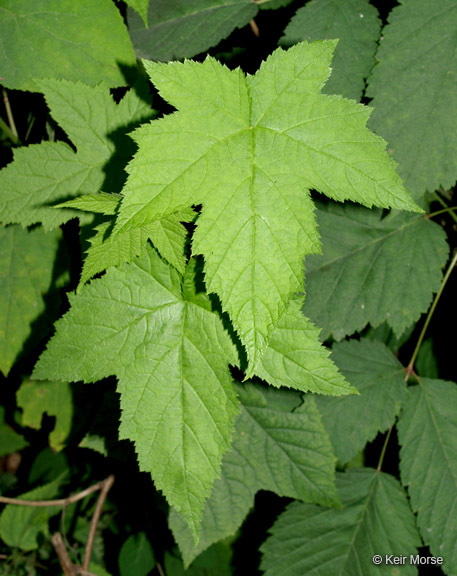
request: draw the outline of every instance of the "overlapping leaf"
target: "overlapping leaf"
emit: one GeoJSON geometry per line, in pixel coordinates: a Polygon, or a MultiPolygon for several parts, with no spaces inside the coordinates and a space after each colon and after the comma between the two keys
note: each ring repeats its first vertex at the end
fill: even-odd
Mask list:
{"type": "Polygon", "coordinates": [[[66,142],[45,142],[14,150],[14,161],[0,172],[0,185],[2,192],[0,203],[0,221],[4,223],[19,223],[25,226],[41,221],[46,229],[51,229],[81,214],[69,209],[57,210],[54,206],[58,203],[81,194],[96,193],[103,187],[110,192],[118,191],[125,179],[124,167],[133,152],[131,141],[125,135],[142,120],[150,118],[152,114],[150,107],[131,89],[117,105],[113,100],[107,88],[101,85],[94,88],[78,83],[60,80],[41,80],[36,83],[44,94],[53,117],[64,130],[76,148],[76,153],[66,142]]]}
{"type": "Polygon", "coordinates": [[[429,379],[421,379],[419,385],[408,388],[409,399],[402,412],[398,425],[399,440],[401,445],[400,458],[400,471],[403,484],[407,487],[413,510],[417,513],[418,526],[425,543],[429,545],[433,555],[445,557],[444,571],[449,575],[457,574],[457,444],[457,387],[455,383],[429,379]]]}
{"type": "Polygon", "coordinates": [[[255,76],[245,76],[239,69],[230,71],[210,57],[202,64],[191,62],[163,64],[145,62],[146,69],[163,97],[180,111],[143,127],[134,134],[140,149],[129,166],[129,173],[115,233],[137,227],[192,204],[203,204],[193,241],[193,253],[204,255],[207,290],[218,294],[247,350],[252,371],[291,295],[303,287],[303,259],[306,253],[318,252],[320,248],[308,187],[317,189],[338,200],[350,199],[364,204],[419,210],[405,191],[381,140],[366,129],[369,110],[351,101],[318,93],[330,74],[329,66],[335,42],[300,43],[287,51],[278,50],[264,62],[255,76]]]}
{"type": "Polygon", "coordinates": [[[126,68],[135,66],[134,52],[121,16],[111,0],[80,0],[76,3],[57,0],[34,0],[32,10],[29,0],[2,0],[0,7],[0,55],[2,83],[9,88],[24,90],[41,91],[41,85],[35,80],[43,78],[62,78],[74,81],[80,80],[87,84],[94,86],[103,81],[109,86],[119,86],[128,84],[124,75],[126,68]]]}
{"type": "Polygon", "coordinates": [[[332,65],[332,74],[324,89],[327,94],[337,93],[349,98],[360,99],[364,86],[364,80],[368,75],[375,62],[374,57],[380,32],[380,22],[377,16],[377,10],[366,0],[312,0],[299,9],[286,28],[283,37],[280,42],[282,46],[288,46],[304,40],[333,39],[339,39],[332,65]]]}
{"type": "MultiPolygon", "coordinates": [[[[271,536],[262,547],[263,557],[261,566],[266,576],[302,576],[309,573],[318,576],[374,576],[397,573],[395,566],[385,565],[385,555],[406,556],[417,553],[417,548],[421,543],[406,496],[398,481],[389,475],[367,468],[351,470],[337,476],[337,484],[343,505],[343,509],[327,509],[310,504],[292,503],[278,519],[271,530],[271,536]],[[383,565],[374,565],[373,555],[382,555],[383,565]]],[[[401,566],[401,575],[417,575],[417,568],[409,563],[401,566]]]]}
{"type": "Polygon", "coordinates": [[[172,511],[169,522],[186,565],[211,544],[235,532],[241,524],[253,504],[255,493],[260,490],[271,490],[282,496],[287,496],[310,502],[332,505],[338,503],[334,486],[334,456],[313,399],[307,398],[304,404],[293,410],[301,401],[296,393],[267,389],[248,383],[238,389],[243,408],[242,413],[236,422],[232,450],[224,456],[220,479],[216,481],[210,498],[206,504],[202,520],[200,542],[196,545],[186,524],[180,515],[172,511]]]}
{"type": "Polygon", "coordinates": [[[65,382],[35,382],[27,380],[23,382],[17,393],[17,405],[23,410],[22,421],[22,425],[31,427],[36,429],[40,429],[43,415],[46,413],[50,416],[55,416],[55,427],[51,432],[49,438],[50,445],[55,452],[62,450],[65,445],[65,441],[71,429],[73,410],[73,400],[71,388],[69,384],[65,382]]]}
{"type": "Polygon", "coordinates": [[[28,445],[28,442],[19,434],[14,431],[4,420],[5,412],[5,408],[0,405],[0,457],[13,453],[22,449],[28,445]]]}
{"type": "Polygon", "coordinates": [[[193,56],[216,44],[230,34],[235,28],[244,26],[257,14],[257,8],[253,0],[172,0],[149,0],[148,17],[149,27],[145,26],[144,12],[140,12],[142,19],[132,10],[128,10],[128,28],[137,56],[153,60],[164,61],[193,56]]]}
{"type": "MultiPolygon", "coordinates": [[[[105,270],[112,266],[118,266],[123,263],[133,261],[136,257],[144,255],[147,249],[147,240],[150,239],[161,255],[165,259],[183,274],[185,269],[185,246],[187,239],[187,232],[182,223],[189,222],[195,218],[195,212],[191,209],[183,210],[147,224],[141,228],[132,229],[114,236],[110,234],[113,224],[113,219],[107,220],[95,227],[95,234],[88,239],[90,246],[85,257],[81,277],[81,284],[83,284],[96,274],[105,270]]],[[[97,213],[105,215],[114,216],[118,208],[120,195],[99,193],[88,196],[81,196],[59,206],[97,213]]]]}
{"type": "Polygon", "coordinates": [[[258,364],[254,369],[254,373],[276,387],[282,386],[301,390],[305,392],[309,391],[334,396],[338,396],[354,393],[354,388],[346,382],[344,378],[330,359],[328,350],[319,343],[319,331],[301,312],[302,298],[292,298],[273,333],[268,345],[258,364]]]}
{"type": "Polygon", "coordinates": [[[158,488],[162,490],[170,503],[183,513],[196,537],[204,503],[219,472],[222,455],[230,445],[234,420],[238,405],[227,364],[237,362],[235,350],[217,315],[211,311],[207,297],[203,294],[195,294],[193,268],[189,267],[183,286],[181,276],[165,262],[149,247],[145,256],[133,263],[110,269],[105,276],[82,288],[79,295],[71,298],[72,309],[56,324],[57,331],[35,368],[34,378],[92,382],[110,375],[118,376],[122,410],[120,436],[134,441],[140,468],[150,472],[158,488]]]}
{"type": "Polygon", "coordinates": [[[400,0],[400,6],[395,7],[389,16],[389,24],[383,31],[383,38],[376,56],[378,63],[369,82],[368,95],[372,97],[375,110],[370,125],[389,142],[389,151],[399,163],[399,171],[405,181],[406,187],[414,197],[420,199],[426,191],[433,191],[441,186],[446,189],[453,186],[457,178],[457,119],[453,111],[457,105],[457,62],[455,55],[457,48],[457,39],[455,32],[457,25],[457,4],[452,0],[400,0]]]}
{"type": "Polygon", "coordinates": [[[377,433],[387,430],[394,422],[406,397],[406,390],[403,367],[390,350],[382,342],[363,340],[359,342],[355,340],[334,345],[332,352],[332,358],[349,382],[358,390],[360,394],[342,398],[333,398],[316,396],[316,402],[337,457],[343,463],[349,462],[369,441],[374,439],[377,433]]]}
{"type": "Polygon", "coordinates": [[[61,235],[59,230],[47,233],[40,229],[28,231],[16,226],[0,227],[0,370],[7,375],[23,348],[32,331],[31,324],[36,321],[45,310],[45,304],[43,297],[51,287],[53,276],[53,272],[61,235]]]}
{"type": "Polygon", "coordinates": [[[439,289],[443,268],[447,259],[449,249],[443,229],[424,217],[393,212],[383,219],[380,211],[369,211],[350,205],[341,206],[333,204],[317,212],[317,217],[323,245],[323,255],[306,258],[306,286],[307,296],[303,309],[305,314],[322,329],[322,336],[325,340],[331,333],[337,341],[349,334],[361,330],[369,323],[375,327],[386,320],[398,337],[427,310],[432,300],[433,293],[439,289]]]}

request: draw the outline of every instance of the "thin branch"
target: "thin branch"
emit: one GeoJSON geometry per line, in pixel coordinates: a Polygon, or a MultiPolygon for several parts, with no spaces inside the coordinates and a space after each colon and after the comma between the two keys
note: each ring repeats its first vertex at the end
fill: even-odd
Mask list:
{"type": "Polygon", "coordinates": [[[11,130],[7,123],[0,117],[0,128],[6,135],[11,141],[14,145],[16,145],[21,144],[19,140],[14,134],[11,130]]]}
{"type": "Polygon", "coordinates": [[[260,34],[258,26],[254,19],[252,19],[249,23],[249,24],[254,35],[258,38],[259,38],[260,34]]]}
{"type": "Polygon", "coordinates": [[[160,575],[161,576],[165,576],[165,574],[160,564],[160,563],[157,562],[156,566],[158,571],[160,575]]]}
{"type": "Polygon", "coordinates": [[[386,451],[387,447],[393,428],[394,424],[392,424],[392,425],[388,431],[381,453],[377,468],[377,470],[378,474],[381,470],[382,465],[383,461],[386,451]]]}
{"type": "Polygon", "coordinates": [[[63,499],[49,500],[27,500],[0,496],[0,503],[24,506],[35,507],[64,506],[64,507],[72,503],[76,502],[97,491],[103,489],[103,488],[109,477],[78,493],[63,499]]]}
{"type": "Polygon", "coordinates": [[[410,361],[407,367],[406,372],[405,380],[407,381],[413,370],[414,364],[415,362],[430,322],[440,298],[452,272],[457,262],[457,252],[456,252],[441,283],[438,293],[436,295],[428,314],[421,332],[417,343],[410,361]]]}
{"type": "Polygon", "coordinates": [[[77,576],[76,567],[72,563],[69,557],[64,543],[60,533],[58,532],[52,535],[51,541],[54,547],[64,574],[66,576],[77,576]]]}
{"type": "MultiPolygon", "coordinates": [[[[444,199],[435,191],[433,195],[438,202],[445,208],[448,208],[448,206],[444,199]]],[[[457,216],[451,211],[450,210],[450,215],[455,222],[457,223],[457,216]]],[[[428,214],[428,218],[433,217],[437,213],[429,215],[428,214]]]]}
{"type": "MultiPolygon", "coordinates": [[[[449,213],[457,223],[457,217],[454,213],[455,210],[457,210],[457,207],[449,207],[445,206],[447,207],[442,209],[426,215],[427,220],[428,219],[433,218],[440,215],[444,213],[449,213]]],[[[445,205],[444,203],[443,201],[443,205],[445,205]]]]}
{"type": "Polygon", "coordinates": [[[104,502],[108,493],[114,482],[114,475],[109,475],[103,482],[101,490],[91,522],[90,527],[89,534],[85,550],[84,558],[82,566],[83,570],[87,571],[89,567],[95,535],[97,526],[101,513],[104,502]]]}

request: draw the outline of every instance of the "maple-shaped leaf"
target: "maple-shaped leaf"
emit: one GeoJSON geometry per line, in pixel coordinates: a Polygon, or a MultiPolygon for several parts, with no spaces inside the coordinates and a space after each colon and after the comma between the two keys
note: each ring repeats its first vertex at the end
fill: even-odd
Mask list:
{"type": "Polygon", "coordinates": [[[302,297],[292,297],[287,308],[280,319],[261,358],[252,371],[275,387],[288,387],[306,392],[310,391],[321,394],[336,396],[351,394],[357,391],[346,380],[329,357],[331,352],[319,342],[319,330],[302,314],[301,309],[303,301],[302,297]]]}
{"type": "Polygon", "coordinates": [[[204,63],[191,62],[165,64],[145,62],[146,69],[162,96],[180,111],[141,127],[133,136],[140,148],[130,164],[115,233],[137,227],[193,204],[203,204],[193,239],[193,254],[203,254],[205,261],[205,280],[208,291],[217,293],[247,351],[251,373],[292,293],[303,289],[303,261],[305,254],[319,252],[320,246],[309,189],[314,188],[337,200],[349,199],[370,206],[375,205],[420,211],[404,189],[393,162],[385,151],[385,142],[365,128],[370,109],[342,97],[319,94],[329,75],[335,41],[298,44],[286,51],[278,48],[254,76],[246,76],[238,69],[231,71],[209,56],[204,63]]]}
{"type": "Polygon", "coordinates": [[[336,455],[341,462],[345,463],[352,459],[367,443],[375,438],[378,432],[384,432],[394,423],[406,396],[406,387],[403,367],[391,351],[382,342],[363,339],[359,341],[354,340],[337,344],[333,347],[332,358],[347,380],[358,390],[360,394],[339,398],[316,396],[316,404],[322,416],[323,424],[328,432],[336,455]]]}
{"type": "Polygon", "coordinates": [[[445,573],[453,576],[457,575],[457,442],[457,383],[424,378],[420,380],[417,386],[413,386],[408,389],[408,398],[397,424],[400,444],[400,468],[401,480],[407,488],[413,510],[417,515],[417,523],[425,544],[430,546],[431,554],[444,557],[445,573]]]}
{"type": "Polygon", "coordinates": [[[409,576],[417,575],[417,568],[409,562],[397,569],[395,565],[389,566],[385,564],[385,555],[397,556],[415,554],[421,543],[406,495],[398,481],[391,476],[369,468],[349,470],[346,474],[337,474],[337,485],[343,505],[343,509],[328,509],[314,505],[294,502],[279,517],[270,531],[271,535],[262,546],[263,557],[261,566],[266,576],[301,576],[310,574],[318,576],[370,576],[403,574],[409,576]],[[374,555],[380,555],[383,561],[382,567],[373,562],[374,555]]]}
{"type": "Polygon", "coordinates": [[[391,211],[385,218],[380,210],[369,211],[359,206],[330,204],[317,211],[317,219],[322,239],[322,255],[311,255],[306,260],[306,297],[303,311],[322,331],[322,338],[326,339],[332,334],[335,339],[340,340],[345,336],[361,330],[369,323],[374,327],[386,321],[398,337],[427,310],[431,303],[433,295],[439,288],[442,276],[442,267],[446,264],[449,248],[445,233],[441,227],[425,217],[391,211]]]}
{"type": "Polygon", "coordinates": [[[211,496],[206,504],[202,520],[200,541],[196,544],[182,516],[172,510],[169,522],[186,564],[190,562],[211,544],[236,532],[252,506],[256,492],[260,490],[270,490],[279,495],[327,505],[339,504],[334,485],[334,474],[335,460],[328,437],[323,426],[313,398],[308,396],[303,403],[296,392],[284,390],[280,391],[247,382],[244,386],[237,386],[243,411],[236,421],[232,449],[224,456],[220,478],[215,482],[211,496]]]}
{"type": "Polygon", "coordinates": [[[134,441],[141,469],[150,472],[158,488],[162,490],[170,503],[186,517],[194,536],[198,535],[198,528],[205,500],[210,494],[213,482],[219,474],[222,455],[230,445],[235,414],[238,410],[238,401],[227,364],[237,362],[235,349],[217,314],[212,312],[208,298],[204,293],[195,293],[192,259],[183,282],[179,273],[161,260],[152,248],[148,247],[145,256],[132,263],[109,269],[104,276],[83,287],[78,295],[70,297],[71,309],[56,325],[56,332],[35,368],[33,378],[92,382],[111,375],[117,376],[121,403],[120,437],[134,441]]]}
{"type": "Polygon", "coordinates": [[[54,205],[81,194],[96,193],[103,187],[111,192],[119,191],[125,178],[124,167],[133,152],[131,140],[124,135],[141,122],[153,116],[151,109],[132,88],[117,105],[107,87],[99,84],[96,88],[64,80],[36,80],[44,95],[53,117],[66,133],[76,148],[76,152],[65,142],[43,142],[14,150],[14,160],[0,172],[0,187],[2,191],[0,202],[0,221],[4,223],[19,223],[25,226],[39,222],[48,230],[82,214],[70,209],[57,210],[54,205]]]}
{"type": "MultiPolygon", "coordinates": [[[[186,264],[185,253],[185,247],[187,240],[187,231],[182,223],[192,221],[196,215],[192,209],[188,208],[146,224],[141,228],[131,229],[116,235],[110,234],[114,223],[114,218],[110,218],[95,227],[93,235],[88,238],[90,246],[84,259],[80,282],[80,286],[96,274],[101,272],[112,266],[117,266],[125,262],[131,262],[137,257],[145,254],[147,249],[147,240],[150,239],[163,258],[175,267],[180,273],[184,274],[186,264]]],[[[59,207],[73,208],[112,217],[116,214],[121,196],[115,194],[102,193],[81,196],[59,205],[59,207]]]]}

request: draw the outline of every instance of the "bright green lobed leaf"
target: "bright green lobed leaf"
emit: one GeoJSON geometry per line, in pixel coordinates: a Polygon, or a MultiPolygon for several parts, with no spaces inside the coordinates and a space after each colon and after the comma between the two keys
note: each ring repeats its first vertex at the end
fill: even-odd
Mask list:
{"type": "Polygon", "coordinates": [[[336,396],[357,392],[344,378],[330,359],[330,352],[319,341],[319,331],[301,312],[302,298],[297,297],[291,299],[276,328],[273,332],[268,345],[253,372],[276,387],[284,386],[300,390],[304,392],[308,391],[336,396]]]}
{"type": "MultiPolygon", "coordinates": [[[[0,517],[0,537],[4,542],[8,546],[21,549],[27,551],[38,549],[38,543],[37,539],[39,534],[43,534],[49,537],[49,531],[48,522],[49,518],[59,512],[62,509],[58,507],[33,507],[13,505],[9,504],[2,511],[0,517]]],[[[28,500],[46,500],[53,499],[57,495],[59,486],[61,482],[61,477],[52,482],[34,489],[17,497],[28,500]]]]}
{"type": "Polygon", "coordinates": [[[368,0],[312,0],[299,9],[286,28],[280,43],[284,47],[292,45],[304,40],[310,41],[322,39],[339,39],[332,65],[332,74],[324,89],[327,94],[341,94],[348,98],[360,100],[365,84],[364,80],[368,75],[375,62],[374,58],[380,33],[380,21],[375,7],[369,4],[368,0]]]}
{"type": "Polygon", "coordinates": [[[120,437],[134,441],[141,469],[150,472],[158,488],[163,491],[169,502],[186,517],[192,531],[196,537],[205,500],[209,497],[214,480],[219,474],[222,455],[230,446],[235,415],[238,410],[238,403],[227,364],[237,362],[235,349],[218,316],[212,312],[206,295],[195,292],[192,264],[188,267],[184,283],[177,272],[162,261],[152,248],[148,248],[145,256],[134,263],[112,268],[101,278],[82,288],[79,295],[70,298],[71,309],[56,325],[56,333],[35,368],[34,378],[92,382],[113,374],[119,378],[118,390],[121,396],[121,414],[120,437]]]}
{"type": "Polygon", "coordinates": [[[421,543],[406,496],[398,481],[391,476],[368,468],[349,470],[346,474],[337,474],[337,484],[343,505],[343,509],[326,509],[319,506],[294,502],[280,516],[271,529],[271,535],[262,546],[263,557],[261,566],[266,576],[301,576],[305,575],[322,576],[372,576],[400,574],[410,576],[417,574],[417,568],[407,563],[401,566],[375,565],[372,559],[375,554],[405,556],[416,553],[421,543]]]}
{"type": "Polygon", "coordinates": [[[140,148],[128,168],[129,173],[115,233],[140,227],[186,206],[203,204],[193,239],[193,254],[203,254],[205,261],[205,278],[208,291],[217,293],[247,351],[250,364],[248,377],[266,346],[270,335],[293,293],[303,289],[303,261],[305,254],[320,252],[320,244],[308,188],[317,189],[338,200],[350,199],[368,206],[375,205],[421,211],[405,191],[385,150],[385,142],[365,128],[370,110],[354,102],[318,93],[330,74],[329,66],[335,45],[333,41],[298,44],[287,51],[278,49],[263,64],[255,76],[245,76],[239,69],[231,71],[209,57],[202,63],[191,62],[164,64],[145,62],[146,69],[162,96],[180,111],[136,130],[134,138],[140,148]]]}
{"type": "Polygon", "coordinates": [[[138,57],[159,61],[166,61],[191,57],[202,52],[215,45],[225,38],[236,28],[245,26],[257,13],[257,6],[250,0],[150,0],[148,15],[149,27],[146,27],[144,21],[132,10],[128,10],[128,29],[138,57]]]}
{"type": "Polygon", "coordinates": [[[432,555],[444,557],[443,570],[450,576],[457,574],[457,442],[457,388],[455,383],[423,378],[418,385],[408,389],[409,396],[397,425],[400,445],[400,471],[402,482],[407,488],[413,510],[417,515],[417,523],[425,544],[429,545],[432,555]]]}
{"type": "Polygon", "coordinates": [[[5,423],[4,419],[5,413],[5,408],[0,405],[0,457],[6,456],[22,449],[28,445],[28,443],[21,435],[17,433],[5,423]]]}
{"type": "Polygon", "coordinates": [[[55,427],[51,432],[49,438],[50,445],[56,453],[65,447],[65,441],[69,434],[71,429],[73,412],[73,398],[71,388],[69,384],[65,382],[48,382],[50,381],[37,382],[25,380],[21,385],[16,394],[17,402],[18,407],[23,409],[22,420],[22,425],[31,427],[36,429],[40,429],[43,415],[46,413],[50,416],[55,416],[55,427]]]}
{"type": "Polygon", "coordinates": [[[148,20],[149,0],[126,0],[126,4],[135,10],[140,16],[146,28],[148,25],[148,20]]]}
{"type": "Polygon", "coordinates": [[[38,79],[50,77],[75,81],[79,80],[94,86],[102,81],[111,87],[128,84],[123,72],[126,68],[136,66],[134,52],[121,16],[111,0],[79,0],[75,3],[71,0],[34,0],[32,7],[29,0],[2,0],[0,7],[0,60],[2,64],[2,83],[9,88],[23,90],[42,91],[38,79]]]}
{"type": "Polygon", "coordinates": [[[47,233],[38,228],[30,231],[22,229],[18,226],[0,227],[0,371],[7,375],[23,349],[32,331],[32,323],[37,320],[45,310],[45,303],[43,297],[51,287],[53,279],[53,272],[61,235],[59,230],[47,233]]]}
{"type": "Polygon", "coordinates": [[[140,533],[129,536],[122,546],[119,554],[118,563],[120,576],[147,576],[154,567],[156,563],[152,547],[145,533],[140,531],[140,533]]]}
{"type": "Polygon", "coordinates": [[[341,206],[333,204],[318,211],[317,218],[323,246],[323,255],[306,258],[306,283],[307,295],[303,311],[322,331],[322,338],[327,339],[331,334],[337,340],[362,329],[369,323],[375,327],[386,320],[398,337],[429,308],[433,295],[439,288],[442,277],[442,268],[447,260],[449,249],[444,232],[441,227],[424,217],[393,212],[383,218],[381,211],[368,211],[352,205],[341,206]]]}
{"type": "Polygon", "coordinates": [[[334,345],[332,352],[332,359],[350,383],[359,391],[360,395],[340,398],[316,397],[317,406],[322,416],[322,421],[329,435],[336,455],[340,462],[345,463],[352,459],[365,445],[376,437],[377,433],[386,431],[395,421],[406,398],[406,387],[403,367],[390,350],[381,342],[365,340],[357,341],[353,340],[334,345]]]}
{"type": "Polygon", "coordinates": [[[192,536],[183,518],[175,512],[171,512],[169,523],[179,547],[186,565],[211,544],[234,533],[240,526],[253,504],[256,491],[269,490],[283,496],[329,505],[338,504],[334,483],[334,469],[335,461],[328,438],[312,398],[307,397],[302,405],[294,409],[300,402],[300,397],[295,392],[266,389],[248,382],[243,386],[237,386],[243,408],[235,426],[234,438],[231,451],[224,456],[220,479],[216,481],[210,498],[206,504],[200,529],[201,535],[198,545],[193,541],[192,536]]]}
{"type": "Polygon", "coordinates": [[[76,153],[65,142],[45,142],[14,150],[14,161],[0,171],[0,186],[2,190],[0,205],[0,220],[4,223],[19,223],[25,226],[41,221],[46,229],[51,229],[79,215],[74,209],[56,209],[55,205],[76,195],[95,193],[102,187],[111,191],[119,191],[125,178],[124,167],[134,150],[130,139],[124,135],[139,123],[151,117],[152,109],[131,89],[117,105],[104,85],[93,88],[82,84],[61,80],[41,80],[36,82],[44,95],[53,117],[66,133],[76,148],[76,153]]]}
{"type": "Polygon", "coordinates": [[[389,151],[399,164],[399,172],[405,181],[406,187],[415,199],[420,199],[426,191],[433,191],[441,186],[447,189],[455,184],[457,177],[457,119],[453,112],[457,105],[457,62],[455,56],[457,48],[457,6],[454,0],[400,0],[389,16],[389,24],[384,28],[382,40],[376,56],[378,62],[369,81],[368,94],[373,99],[374,113],[369,125],[389,141],[389,151]]]}

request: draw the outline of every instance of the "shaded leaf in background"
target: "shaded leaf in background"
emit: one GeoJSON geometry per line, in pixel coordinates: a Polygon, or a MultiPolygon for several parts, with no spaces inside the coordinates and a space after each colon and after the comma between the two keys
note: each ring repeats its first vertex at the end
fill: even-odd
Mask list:
{"type": "Polygon", "coordinates": [[[141,17],[146,28],[148,25],[148,18],[149,0],[125,0],[127,5],[134,9],[141,17]]]}
{"type": "Polygon", "coordinates": [[[131,9],[128,10],[128,27],[137,57],[160,61],[166,61],[191,57],[217,44],[231,33],[235,28],[245,26],[257,14],[257,6],[250,0],[150,0],[148,14],[149,27],[145,27],[144,19],[131,9]]]}
{"type": "Polygon", "coordinates": [[[217,576],[232,576],[233,572],[231,565],[232,550],[230,546],[222,542],[218,542],[203,552],[189,567],[185,568],[182,559],[165,551],[165,568],[167,576],[213,576],[217,574],[217,576]]]}
{"type": "Polygon", "coordinates": [[[336,455],[340,462],[345,463],[352,459],[367,443],[375,438],[378,432],[384,432],[393,424],[406,397],[406,387],[403,367],[390,350],[380,342],[366,340],[358,341],[353,340],[335,345],[332,350],[332,359],[350,383],[359,391],[360,395],[338,398],[316,396],[316,404],[322,416],[323,424],[329,435],[336,455]]]}
{"type": "Polygon", "coordinates": [[[22,436],[14,431],[11,427],[6,424],[4,419],[5,413],[5,408],[0,405],[0,457],[6,456],[27,447],[28,443],[22,436]]]}
{"type": "Polygon", "coordinates": [[[43,297],[51,287],[53,279],[53,272],[59,246],[62,236],[59,229],[48,233],[39,228],[28,231],[18,226],[0,227],[0,371],[7,375],[23,349],[32,332],[32,323],[37,320],[47,309],[43,297]]]}
{"type": "Polygon", "coordinates": [[[203,64],[190,61],[166,64],[145,62],[146,70],[162,96],[180,111],[137,129],[134,138],[140,148],[127,168],[129,172],[114,234],[138,227],[188,206],[203,204],[193,238],[192,252],[205,257],[205,279],[207,290],[218,295],[247,351],[250,376],[292,294],[303,288],[303,261],[305,254],[320,252],[320,244],[308,187],[317,189],[338,200],[350,199],[368,206],[376,205],[420,211],[405,190],[385,149],[385,142],[365,128],[370,111],[353,101],[318,93],[330,74],[330,67],[335,41],[309,43],[301,43],[285,51],[278,49],[263,64],[254,76],[246,76],[238,69],[231,71],[209,56],[203,64]]]}
{"type": "Polygon", "coordinates": [[[258,8],[261,10],[275,10],[279,8],[284,7],[292,3],[295,0],[257,0],[258,8]]]}
{"type": "Polygon", "coordinates": [[[383,30],[383,36],[376,58],[378,62],[369,81],[367,93],[373,100],[374,112],[369,125],[389,142],[389,151],[399,164],[398,170],[413,198],[420,199],[426,191],[432,192],[441,186],[446,189],[453,186],[457,178],[457,119],[453,112],[457,106],[457,61],[455,57],[457,42],[455,31],[457,27],[457,5],[454,0],[400,0],[400,6],[396,6],[389,15],[389,24],[383,30]]]}
{"type": "Polygon", "coordinates": [[[313,505],[294,502],[279,517],[270,531],[271,535],[262,546],[263,557],[261,566],[266,576],[302,576],[309,573],[318,576],[370,576],[402,574],[412,576],[417,574],[417,567],[408,563],[400,567],[374,564],[372,559],[375,554],[383,556],[387,554],[402,555],[416,554],[421,542],[415,526],[414,516],[409,507],[406,495],[398,481],[391,476],[368,468],[350,470],[344,474],[337,474],[337,486],[343,505],[343,509],[328,509],[313,505]]]}
{"type": "Polygon", "coordinates": [[[117,375],[121,404],[120,438],[134,441],[141,470],[150,472],[158,488],[163,491],[169,503],[183,513],[196,537],[204,504],[219,473],[222,455],[230,446],[235,415],[240,410],[227,364],[237,362],[236,351],[218,316],[212,312],[208,297],[202,293],[195,294],[193,262],[189,265],[184,282],[178,272],[162,261],[151,247],[143,259],[108,270],[104,276],[83,287],[78,295],[70,297],[71,309],[56,325],[56,332],[35,368],[33,376],[40,379],[93,382],[110,375],[117,375]]]}
{"type": "Polygon", "coordinates": [[[415,370],[418,375],[422,377],[433,378],[438,378],[439,371],[437,359],[434,353],[433,346],[433,339],[430,338],[423,341],[419,350],[415,364],[415,370]]]}
{"type": "Polygon", "coordinates": [[[429,308],[433,295],[439,288],[442,276],[442,268],[446,263],[449,250],[445,233],[440,226],[422,216],[392,212],[382,219],[382,212],[375,210],[369,211],[357,206],[332,204],[317,211],[317,218],[323,246],[322,255],[306,257],[306,296],[303,311],[322,331],[321,337],[325,340],[331,335],[338,340],[362,329],[369,323],[375,327],[386,320],[398,337],[429,308]]]}
{"type": "Polygon", "coordinates": [[[36,80],[50,77],[82,82],[94,86],[102,81],[110,87],[126,85],[125,68],[136,66],[134,52],[121,16],[111,0],[80,0],[76,3],[70,0],[34,0],[32,10],[29,0],[2,0],[0,7],[0,55],[2,83],[9,88],[24,90],[41,91],[41,87],[36,80]]]}
{"type": "Polygon", "coordinates": [[[300,396],[293,392],[270,389],[249,383],[237,387],[243,409],[236,423],[231,451],[224,456],[220,479],[216,481],[210,498],[206,504],[202,519],[200,540],[197,547],[184,520],[177,512],[171,511],[169,523],[187,566],[190,562],[211,544],[234,533],[240,526],[253,504],[255,494],[260,490],[268,490],[283,496],[330,505],[337,505],[338,501],[334,485],[334,470],[335,460],[329,441],[313,399],[307,396],[302,405],[294,409],[300,402],[300,396]]]}
{"type": "Polygon", "coordinates": [[[286,28],[280,44],[285,47],[290,46],[304,40],[311,41],[322,39],[339,39],[332,65],[332,74],[324,89],[325,94],[341,94],[346,97],[360,100],[365,85],[364,81],[375,62],[374,58],[380,33],[380,21],[375,7],[369,4],[368,0],[312,0],[299,9],[286,28]]]}
{"type": "Polygon", "coordinates": [[[118,564],[120,576],[147,576],[156,564],[152,547],[145,533],[143,532],[129,536],[122,546],[119,553],[118,564]]]}
{"type": "Polygon", "coordinates": [[[40,221],[48,230],[82,214],[72,210],[54,208],[58,203],[81,194],[97,193],[103,186],[107,192],[118,192],[125,178],[124,167],[134,150],[131,140],[125,135],[140,122],[152,117],[153,111],[132,88],[119,103],[115,103],[107,87],[101,85],[94,88],[82,84],[61,80],[39,80],[38,84],[45,97],[53,117],[66,133],[76,148],[76,152],[65,142],[43,142],[14,150],[14,160],[0,171],[0,185],[2,192],[0,203],[0,220],[4,223],[21,223],[24,227],[40,221]]]}
{"type": "MultiPolygon", "coordinates": [[[[6,545],[28,551],[38,549],[38,543],[37,539],[39,534],[44,534],[45,538],[49,536],[49,532],[48,521],[50,517],[60,512],[62,507],[33,507],[12,505],[10,504],[5,506],[0,515],[0,537],[6,545]]],[[[24,494],[18,496],[18,498],[30,500],[39,500],[52,499],[56,497],[62,478],[58,478],[52,482],[34,489],[24,494]]]]}
{"type": "Polygon", "coordinates": [[[330,359],[330,351],[319,343],[319,330],[300,311],[303,301],[301,297],[291,299],[276,328],[273,332],[268,345],[258,364],[254,369],[254,373],[274,386],[279,387],[283,386],[300,390],[305,392],[310,391],[321,394],[336,396],[354,393],[354,389],[344,378],[330,359]]]}
{"type": "Polygon", "coordinates": [[[417,386],[408,387],[408,400],[405,404],[397,425],[400,445],[400,472],[403,485],[407,487],[413,511],[417,513],[417,523],[425,544],[429,546],[433,556],[443,556],[445,560],[443,567],[446,574],[453,576],[457,575],[457,442],[457,385],[453,382],[423,378],[417,386]]]}
{"type": "Polygon", "coordinates": [[[65,445],[65,441],[69,434],[71,429],[73,412],[73,399],[71,387],[67,382],[53,382],[47,381],[39,382],[24,380],[16,394],[17,402],[18,407],[23,409],[22,420],[22,425],[31,427],[36,429],[40,429],[43,415],[46,413],[50,416],[55,416],[55,425],[49,436],[50,447],[57,452],[63,449],[65,445]]]}

